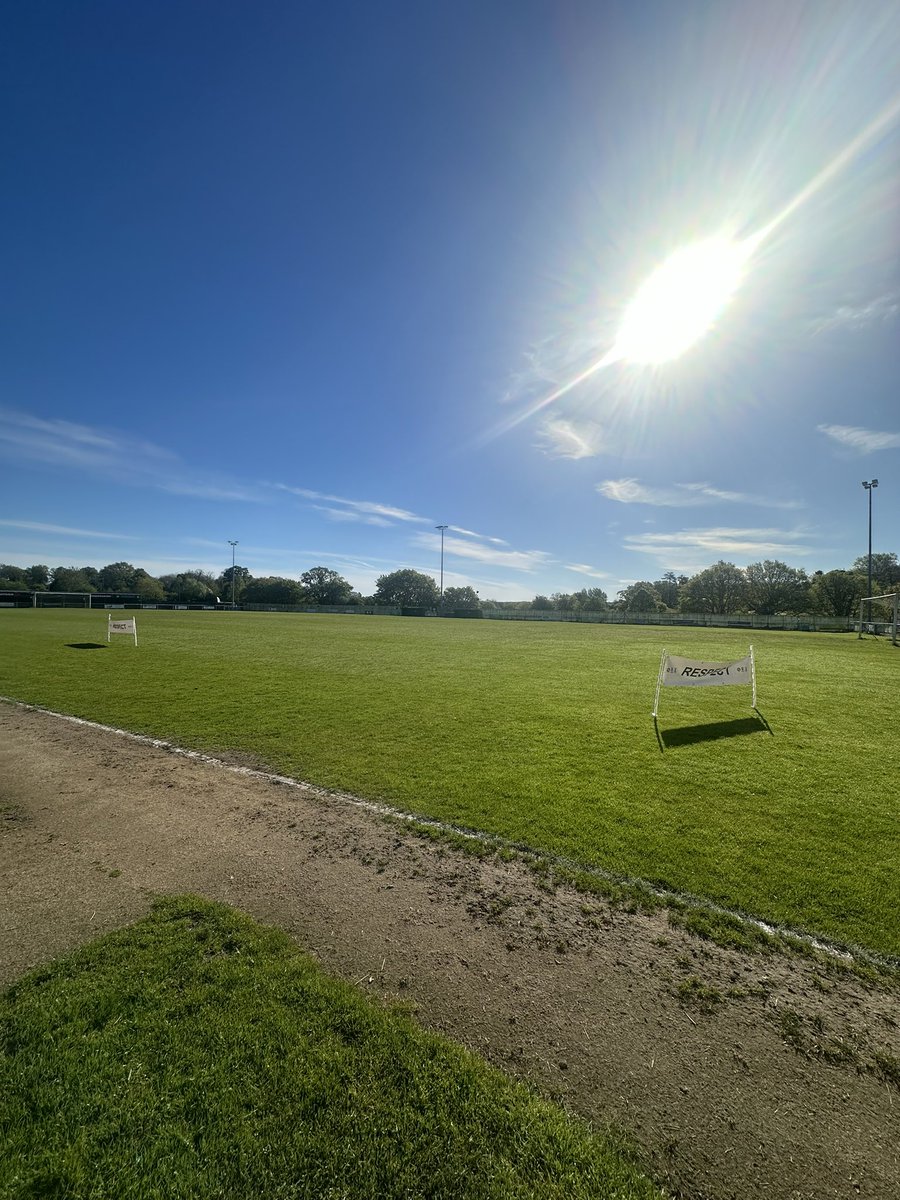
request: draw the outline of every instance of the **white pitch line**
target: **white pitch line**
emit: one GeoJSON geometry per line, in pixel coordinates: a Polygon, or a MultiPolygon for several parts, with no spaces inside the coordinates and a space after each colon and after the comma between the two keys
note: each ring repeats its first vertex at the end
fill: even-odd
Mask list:
{"type": "Polygon", "coordinates": [[[29,711],[34,711],[80,726],[112,734],[194,761],[246,777],[290,787],[323,800],[337,800],[374,814],[393,818],[412,824],[422,824],[438,830],[520,852],[536,855],[555,863],[597,876],[612,884],[640,886],[660,898],[675,900],[695,909],[737,919],[772,935],[783,935],[795,938],[819,950],[847,961],[859,959],[896,965],[894,961],[859,947],[852,951],[828,943],[804,933],[770,924],[758,918],[719,906],[695,896],[659,887],[642,880],[621,877],[593,865],[538,851],[530,847],[511,842],[487,832],[466,829],[419,814],[408,813],[388,805],[366,800],[351,793],[327,789],[302,780],[227,762],[214,756],[178,746],[165,740],[48,709],[0,694],[0,702],[29,711]]]}

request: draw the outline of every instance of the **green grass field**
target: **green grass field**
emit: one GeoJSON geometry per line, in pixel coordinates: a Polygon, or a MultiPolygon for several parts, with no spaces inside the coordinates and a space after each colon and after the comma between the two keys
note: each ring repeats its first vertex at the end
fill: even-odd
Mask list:
{"type": "Polygon", "coordinates": [[[146,920],[101,939],[13,986],[0,1002],[0,1197],[93,1197],[99,1200],[310,1197],[530,1198],[648,1200],[661,1196],[617,1144],[445,1040],[425,1033],[406,1015],[374,1005],[355,988],[326,977],[279,932],[263,929],[232,910],[189,897],[162,900],[146,920]]]}
{"type": "Polygon", "coordinates": [[[754,632],[761,710],[769,728],[751,716],[749,689],[665,690],[661,697],[659,742],[650,715],[660,650],[708,659],[740,657],[751,639],[748,632],[620,626],[236,613],[139,612],[139,647],[120,637],[106,649],[73,649],[78,643],[105,642],[106,616],[81,610],[0,611],[0,694],[210,751],[252,755],[277,771],[330,786],[703,897],[766,919],[895,956],[900,953],[896,905],[900,844],[897,815],[900,744],[897,710],[900,652],[885,642],[838,635],[754,632]]]}

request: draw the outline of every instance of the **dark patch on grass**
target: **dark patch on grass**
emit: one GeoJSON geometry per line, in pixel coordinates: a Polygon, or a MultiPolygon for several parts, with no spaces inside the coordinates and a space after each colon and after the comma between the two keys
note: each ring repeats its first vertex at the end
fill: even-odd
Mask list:
{"type": "Polygon", "coordinates": [[[107,644],[103,643],[87,642],[80,643],[68,643],[67,648],[82,650],[107,649],[107,644]]]}
{"type": "Polygon", "coordinates": [[[767,722],[759,716],[687,726],[660,732],[660,736],[665,747],[672,748],[739,736],[764,733],[774,736],[767,722]]]}

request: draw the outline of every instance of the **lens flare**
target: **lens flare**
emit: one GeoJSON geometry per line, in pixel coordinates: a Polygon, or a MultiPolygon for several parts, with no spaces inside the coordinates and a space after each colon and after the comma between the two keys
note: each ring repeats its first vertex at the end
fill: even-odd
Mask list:
{"type": "Polygon", "coordinates": [[[740,284],[750,251],[747,243],[736,243],[722,237],[714,237],[678,250],[660,265],[641,287],[626,311],[615,342],[616,358],[642,365],[660,364],[678,357],[710,330],[740,284]]]}
{"type": "Polygon", "coordinates": [[[896,96],[764,226],[738,242],[720,235],[678,249],[649,276],[627,308],[612,347],[585,368],[525,409],[496,426],[480,440],[487,441],[526,421],[592,377],[615,364],[656,365],[676,359],[712,329],[743,280],[749,259],[772,234],[900,119],[900,95],[896,96]]]}

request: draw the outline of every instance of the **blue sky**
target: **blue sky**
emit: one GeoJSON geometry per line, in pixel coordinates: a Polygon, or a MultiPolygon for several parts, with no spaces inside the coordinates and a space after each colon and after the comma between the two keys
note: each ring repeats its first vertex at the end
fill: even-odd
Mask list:
{"type": "Polygon", "coordinates": [[[35,3],[6,6],[0,61],[4,186],[0,195],[0,562],[98,566],[124,559],[155,573],[231,565],[230,538],[253,575],[294,575],[322,563],[370,593],[377,575],[405,565],[438,575],[440,522],[447,524],[444,582],[504,600],[598,585],[608,592],[664,572],[774,557],[811,570],[846,566],[867,548],[865,480],[876,476],[874,549],[897,550],[900,449],[900,18],[893,3],[660,2],[246,3],[35,3]],[[615,362],[543,406],[542,402],[609,352],[628,300],[669,253],[709,236],[748,237],[772,224],[715,327],[680,358],[654,367],[615,362]]]}

